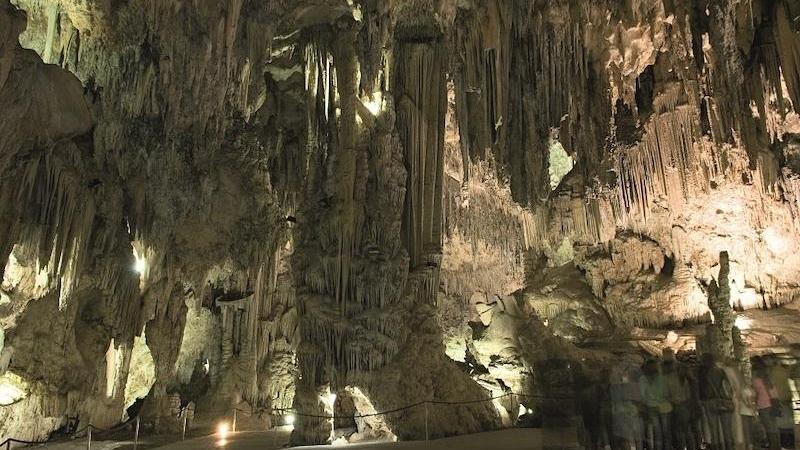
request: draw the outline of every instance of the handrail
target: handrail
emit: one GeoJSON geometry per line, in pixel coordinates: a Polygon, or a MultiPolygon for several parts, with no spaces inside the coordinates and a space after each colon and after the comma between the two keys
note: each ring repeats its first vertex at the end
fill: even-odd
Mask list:
{"type": "Polygon", "coordinates": [[[10,450],[11,444],[38,445],[50,443],[63,442],[76,439],[81,435],[88,432],[90,430],[103,434],[120,431],[132,423],[139,418],[139,414],[113,427],[106,429],[98,427],[90,423],[82,428],[70,433],[67,437],[63,437],[54,439],[47,439],[39,441],[30,441],[13,438],[6,438],[0,445],[0,449],[10,450]]]}

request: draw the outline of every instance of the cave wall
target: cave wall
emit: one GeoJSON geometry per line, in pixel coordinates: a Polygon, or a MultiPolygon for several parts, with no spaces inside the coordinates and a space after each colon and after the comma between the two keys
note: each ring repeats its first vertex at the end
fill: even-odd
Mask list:
{"type": "MultiPolygon", "coordinates": [[[[163,429],[171,428],[176,398],[195,403],[196,415],[223,416],[236,406],[258,415],[273,408],[294,408],[309,413],[330,413],[329,394],[358,388],[378,411],[424,400],[476,399],[513,388],[536,392],[537,366],[601,335],[645,327],[685,327],[710,320],[709,291],[719,279],[719,253],[730,254],[730,303],[739,310],[790,306],[799,295],[800,133],[800,10],[791,0],[630,1],[376,0],[228,0],[224,2],[0,0],[0,373],[28,380],[26,396],[0,412],[3,417],[41,416],[38,427],[4,419],[0,434],[25,438],[44,438],[72,414],[99,425],[124,420],[128,388],[148,398],[145,414],[163,429]],[[554,160],[554,147],[570,156],[570,164],[554,160]],[[130,367],[133,359],[146,361],[147,372],[130,367]],[[65,373],[79,374],[79,387],[65,380],[65,373]],[[47,345],[51,329],[62,345],[47,345]]],[[[499,426],[502,410],[487,403],[456,408],[453,417],[429,423],[435,437],[499,426]]],[[[295,443],[323,443],[331,438],[331,421],[297,418],[295,443]]],[[[398,438],[419,438],[423,433],[421,409],[386,421],[398,438]]]]}
{"type": "Polygon", "coordinates": [[[796,249],[797,236],[796,180],[790,161],[798,125],[797,106],[794,100],[798,38],[796,21],[789,19],[797,5],[781,1],[727,1],[691,3],[651,1],[620,4],[575,2],[484,2],[461,5],[453,38],[456,116],[461,126],[461,150],[473,161],[490,161],[509,184],[515,200],[530,207],[533,213],[529,245],[545,253],[568,239],[574,244],[577,262],[598,298],[605,299],[612,311],[632,296],[643,302],[641,323],[666,324],[673,320],[698,319],[706,312],[696,294],[716,275],[717,255],[728,250],[732,260],[733,301],[738,308],[773,307],[793,302],[797,296],[796,249]],[[577,164],[554,191],[546,184],[549,162],[545,146],[548,138],[556,137],[577,164]],[[638,260],[650,252],[661,253],[677,269],[660,281],[661,265],[638,260]],[[630,284],[638,278],[647,292],[632,292],[630,284]],[[671,300],[688,302],[682,308],[671,300]]]}

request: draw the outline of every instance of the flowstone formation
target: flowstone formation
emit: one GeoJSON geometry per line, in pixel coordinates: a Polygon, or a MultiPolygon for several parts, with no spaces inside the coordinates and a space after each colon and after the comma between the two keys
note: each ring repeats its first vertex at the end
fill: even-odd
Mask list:
{"type": "Polygon", "coordinates": [[[488,430],[515,423],[519,414],[555,419],[571,394],[567,385],[624,353],[712,351],[744,361],[748,353],[796,353],[800,262],[800,4],[792,0],[614,1],[555,0],[236,0],[193,2],[174,0],[0,0],[0,438],[45,439],[72,421],[106,427],[139,416],[155,432],[178,430],[185,415],[199,428],[229,419],[236,408],[240,428],[294,424],[294,444],[375,438],[421,439],[488,430]],[[366,421],[355,417],[427,401],[469,403],[416,407],[366,421]]]}

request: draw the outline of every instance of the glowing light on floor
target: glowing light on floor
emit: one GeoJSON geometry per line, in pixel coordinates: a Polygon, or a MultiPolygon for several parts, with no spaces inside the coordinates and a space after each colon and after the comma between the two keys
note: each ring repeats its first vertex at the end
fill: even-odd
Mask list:
{"type": "Polygon", "coordinates": [[[737,315],[737,316],[734,323],[736,327],[740,330],[748,330],[751,328],[752,320],[746,317],[741,315],[737,315]]]}
{"type": "Polygon", "coordinates": [[[224,447],[227,443],[227,438],[230,431],[230,425],[226,422],[220,422],[217,427],[217,434],[218,438],[217,443],[217,447],[224,447]]]}

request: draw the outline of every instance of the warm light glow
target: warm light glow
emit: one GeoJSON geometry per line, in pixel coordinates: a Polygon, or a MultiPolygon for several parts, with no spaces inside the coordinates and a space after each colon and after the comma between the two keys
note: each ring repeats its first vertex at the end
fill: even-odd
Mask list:
{"type": "Polygon", "coordinates": [[[139,255],[135,247],[133,250],[134,259],[135,259],[133,270],[142,275],[146,269],[146,261],[143,255],[139,255]]]}
{"type": "Polygon", "coordinates": [[[207,375],[209,373],[210,369],[210,363],[209,359],[206,359],[205,363],[203,365],[204,371],[207,375]]]}
{"type": "Polygon", "coordinates": [[[284,416],[284,421],[285,425],[288,425],[293,426],[295,422],[295,416],[292,414],[288,414],[284,416]]]}
{"type": "Polygon", "coordinates": [[[27,396],[27,383],[20,377],[12,373],[8,372],[0,377],[0,406],[7,406],[17,402],[23,399],[27,396]]]}
{"type": "Polygon", "coordinates": [[[331,446],[335,447],[348,445],[349,443],[347,440],[344,436],[340,436],[339,438],[334,440],[331,442],[331,446]]]}
{"type": "Polygon", "coordinates": [[[137,259],[135,263],[134,270],[138,273],[144,273],[145,269],[145,261],[142,259],[137,259]]]}
{"type": "Polygon", "coordinates": [[[226,422],[221,422],[217,427],[217,433],[223,442],[226,438],[230,430],[230,425],[226,422]]]}
{"type": "Polygon", "coordinates": [[[518,417],[520,417],[526,414],[526,409],[524,405],[520,404],[519,403],[518,417]]]}
{"type": "Polygon", "coordinates": [[[117,362],[118,359],[117,354],[117,350],[114,343],[113,337],[110,342],[105,356],[106,358],[106,396],[113,399],[118,369],[117,362]]]}
{"type": "Polygon", "coordinates": [[[383,97],[381,92],[375,92],[369,97],[365,98],[363,102],[364,106],[368,109],[373,116],[377,116],[381,112],[383,103],[383,97]]]}
{"type": "Polygon", "coordinates": [[[740,315],[738,315],[735,319],[735,326],[740,330],[749,330],[751,326],[752,320],[744,316],[740,315]]]}
{"type": "Polygon", "coordinates": [[[790,249],[791,242],[786,239],[780,231],[773,228],[772,226],[763,230],[761,235],[763,240],[765,241],[770,251],[777,254],[782,254],[786,252],[789,247],[790,249]]]}
{"type": "Polygon", "coordinates": [[[331,393],[329,390],[327,393],[320,396],[320,400],[331,410],[333,410],[335,402],[337,397],[335,393],[331,393]]]}

